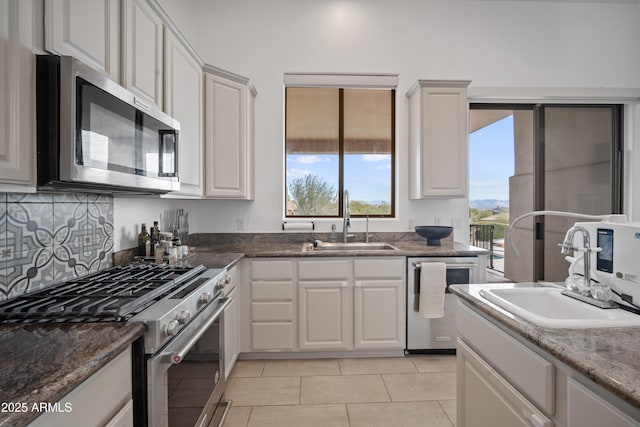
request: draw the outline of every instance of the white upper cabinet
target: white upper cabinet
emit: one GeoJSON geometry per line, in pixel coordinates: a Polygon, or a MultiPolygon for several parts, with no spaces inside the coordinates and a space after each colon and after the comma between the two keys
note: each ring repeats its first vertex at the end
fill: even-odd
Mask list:
{"type": "Polygon", "coordinates": [[[159,107],[163,107],[163,36],[164,26],[160,17],[145,0],[123,0],[123,86],[147,101],[154,103],[159,107]]]}
{"type": "Polygon", "coordinates": [[[441,81],[419,80],[408,92],[410,114],[409,119],[410,199],[420,199],[434,197],[466,197],[468,186],[468,105],[466,92],[470,81],[441,81]]]}
{"type": "Polygon", "coordinates": [[[4,101],[0,111],[0,191],[13,191],[12,185],[33,185],[35,173],[35,92],[35,58],[32,51],[34,17],[33,2],[29,0],[0,0],[0,98],[4,101]]]}
{"type": "Polygon", "coordinates": [[[205,197],[214,198],[244,199],[253,200],[254,161],[253,157],[254,131],[254,99],[256,92],[248,79],[233,74],[210,66],[205,66],[205,197]]]}
{"type": "Polygon", "coordinates": [[[103,71],[116,81],[120,81],[120,68],[121,0],[48,0],[44,2],[45,18],[45,49],[50,52],[62,55],[69,55],[96,69],[103,71]]]}
{"type": "Polygon", "coordinates": [[[178,170],[180,182],[180,191],[176,194],[199,196],[203,194],[203,127],[204,91],[202,63],[171,31],[165,30],[165,112],[180,122],[179,146],[178,159],[179,163],[178,170]]]}

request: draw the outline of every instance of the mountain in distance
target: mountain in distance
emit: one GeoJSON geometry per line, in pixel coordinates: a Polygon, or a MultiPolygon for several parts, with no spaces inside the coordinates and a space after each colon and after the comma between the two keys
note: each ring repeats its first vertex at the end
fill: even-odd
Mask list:
{"type": "Polygon", "coordinates": [[[469,203],[470,208],[474,208],[484,210],[489,210],[493,209],[497,207],[507,207],[508,209],[509,204],[509,200],[485,199],[478,199],[474,200],[470,200],[469,203]]]}

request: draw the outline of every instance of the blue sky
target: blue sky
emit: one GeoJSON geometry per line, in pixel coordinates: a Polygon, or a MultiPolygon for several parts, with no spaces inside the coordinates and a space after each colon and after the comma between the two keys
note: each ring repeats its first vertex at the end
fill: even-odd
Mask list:
{"type": "Polygon", "coordinates": [[[508,178],[514,174],[514,148],[513,125],[513,116],[511,115],[490,125],[480,129],[470,134],[469,151],[469,200],[488,199],[509,200],[508,178]]]}
{"type": "MultiPolygon", "coordinates": [[[[382,155],[369,154],[365,155],[345,155],[345,189],[349,190],[351,200],[357,200],[370,202],[385,201],[390,202],[391,186],[390,174],[391,168],[391,155],[382,155]]],[[[314,155],[287,155],[287,182],[310,173],[320,176],[326,181],[334,185],[338,189],[338,155],[318,154],[314,155]]]]}
{"type": "MultiPolygon", "coordinates": [[[[514,172],[513,116],[509,116],[471,134],[469,141],[469,200],[486,199],[509,200],[508,179],[514,172]]],[[[345,155],[345,188],[349,190],[351,199],[372,202],[390,200],[390,183],[391,155],[345,155]]],[[[303,155],[287,155],[287,182],[310,173],[318,175],[338,189],[338,155],[322,154],[307,154],[303,155]]]]}

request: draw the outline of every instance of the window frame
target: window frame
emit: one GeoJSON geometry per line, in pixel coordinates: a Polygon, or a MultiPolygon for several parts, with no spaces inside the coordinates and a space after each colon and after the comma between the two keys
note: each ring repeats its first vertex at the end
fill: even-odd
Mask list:
{"type": "Polygon", "coordinates": [[[354,218],[387,218],[392,219],[396,218],[396,96],[397,76],[386,75],[372,76],[347,76],[351,77],[370,77],[363,81],[364,85],[352,84],[340,84],[334,79],[344,77],[337,75],[323,75],[322,78],[329,78],[329,82],[314,84],[307,81],[311,76],[311,81],[315,81],[311,75],[297,75],[286,84],[289,76],[285,75],[284,108],[284,139],[283,143],[284,153],[284,218],[288,219],[299,218],[344,218],[344,158],[345,154],[344,127],[344,89],[385,90],[389,91],[391,107],[390,152],[391,159],[390,184],[390,214],[349,214],[354,218]],[[287,207],[288,201],[287,168],[287,89],[300,87],[315,88],[323,88],[332,87],[339,90],[338,147],[338,207],[336,215],[289,215],[287,207]],[[370,79],[377,81],[378,76],[382,78],[382,83],[377,84],[370,79]],[[395,79],[395,85],[389,85],[388,81],[392,81],[395,79]]]}

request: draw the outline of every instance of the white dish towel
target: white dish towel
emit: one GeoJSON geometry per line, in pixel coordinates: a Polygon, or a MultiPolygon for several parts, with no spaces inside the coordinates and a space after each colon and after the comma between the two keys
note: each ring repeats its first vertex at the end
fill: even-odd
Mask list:
{"type": "Polygon", "coordinates": [[[441,318],[444,314],[444,301],[446,286],[446,264],[441,262],[425,262],[421,263],[420,282],[419,309],[419,314],[425,318],[441,318]]]}

